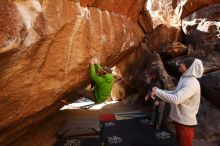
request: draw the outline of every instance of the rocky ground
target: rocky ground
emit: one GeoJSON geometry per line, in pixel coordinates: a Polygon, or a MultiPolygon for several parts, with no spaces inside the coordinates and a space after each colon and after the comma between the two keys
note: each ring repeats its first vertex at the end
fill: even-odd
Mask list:
{"type": "MultiPolygon", "coordinates": [[[[87,120],[91,119],[95,117],[96,117],[97,119],[100,114],[106,114],[118,112],[127,112],[136,110],[140,110],[148,114],[150,114],[150,107],[148,106],[143,106],[127,105],[120,102],[117,103],[108,105],[107,105],[102,108],[103,109],[95,110],[82,109],[68,110],[63,110],[58,112],[58,113],[48,120],[37,126],[32,129],[27,133],[14,142],[11,146],[51,146],[56,142],[57,138],[56,134],[64,122],[64,121],[70,117],[75,117],[76,119],[87,120]]],[[[200,141],[198,137],[196,137],[194,141],[194,146],[219,146],[217,142],[210,142],[200,141]]]]}

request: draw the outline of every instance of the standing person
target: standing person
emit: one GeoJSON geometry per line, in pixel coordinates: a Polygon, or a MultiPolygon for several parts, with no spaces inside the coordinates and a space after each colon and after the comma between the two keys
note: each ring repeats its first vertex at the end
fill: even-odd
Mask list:
{"type": "Polygon", "coordinates": [[[162,90],[156,87],[153,87],[151,97],[156,96],[169,103],[171,103],[171,108],[170,117],[175,123],[175,127],[177,136],[178,144],[180,146],[192,146],[193,139],[194,135],[194,128],[197,124],[196,114],[198,113],[200,101],[200,96],[201,94],[199,81],[196,79],[202,77],[203,72],[204,70],[203,65],[201,60],[193,58],[187,58],[182,61],[179,65],[179,70],[182,74],[182,75],[176,88],[174,91],[170,91],[162,90]]]}
{"type": "MultiPolygon", "coordinates": [[[[165,102],[159,98],[157,97],[153,98],[153,105],[152,109],[151,122],[150,120],[149,125],[154,126],[155,126],[157,130],[161,128],[163,118],[164,114],[165,106],[165,102]]],[[[145,98],[145,101],[147,101],[151,95],[151,89],[156,86],[156,87],[161,88],[162,88],[162,84],[158,71],[153,71],[151,74],[151,79],[150,88],[150,92],[149,90],[145,98]]]]}

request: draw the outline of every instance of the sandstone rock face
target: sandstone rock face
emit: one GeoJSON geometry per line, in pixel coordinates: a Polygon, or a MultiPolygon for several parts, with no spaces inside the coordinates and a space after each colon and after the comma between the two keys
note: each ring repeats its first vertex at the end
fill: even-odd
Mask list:
{"type": "Polygon", "coordinates": [[[168,25],[161,24],[155,29],[154,29],[152,33],[147,36],[147,40],[146,40],[149,45],[149,48],[158,52],[161,52],[162,48],[166,47],[169,43],[170,44],[175,41],[181,41],[182,39],[182,33],[180,28],[178,27],[166,26],[168,25]]]}
{"type": "Polygon", "coordinates": [[[182,27],[184,32],[187,36],[188,41],[193,47],[191,50],[189,55],[195,56],[201,58],[204,62],[205,68],[209,68],[209,70],[212,70],[219,69],[220,65],[220,23],[219,21],[220,17],[219,13],[220,9],[220,4],[216,4],[218,5],[213,5],[202,9],[183,19],[182,23],[182,27]],[[213,69],[210,68],[211,65],[213,69]]]}
{"type": "Polygon", "coordinates": [[[175,27],[169,26],[162,24],[161,24],[149,34],[147,35],[145,39],[145,43],[142,43],[138,50],[136,50],[118,65],[119,70],[123,80],[132,87],[138,90],[143,93],[146,93],[150,88],[150,84],[151,80],[150,75],[152,72],[157,71],[159,74],[160,78],[165,86],[162,88],[170,89],[174,87],[174,85],[171,79],[171,78],[167,73],[165,69],[161,58],[159,54],[161,54],[161,56],[173,56],[175,57],[181,55],[187,51],[187,48],[182,44],[178,42],[182,40],[182,33],[180,28],[179,27],[175,27]],[[179,45],[179,48],[175,47],[179,45]]]}
{"type": "MultiPolygon", "coordinates": [[[[12,1],[10,0],[0,1],[0,20],[0,30],[0,50],[0,105],[0,145],[4,145],[6,141],[9,142],[14,139],[8,138],[12,135],[51,113],[50,109],[56,109],[53,105],[66,93],[82,87],[84,82],[89,78],[88,71],[88,65],[91,58],[94,57],[98,58],[102,64],[114,65],[112,62],[122,56],[132,47],[137,46],[143,37],[143,33],[138,24],[129,17],[117,14],[113,12],[105,11],[93,7],[89,8],[85,7],[81,7],[79,2],[67,0],[43,0],[39,1],[33,0],[26,0],[22,1],[18,0],[12,1]],[[41,115],[37,119],[33,118],[38,112],[41,115]],[[44,109],[47,109],[44,113],[44,109]]],[[[131,4],[135,7],[141,7],[138,5],[131,4]]]]}
{"type": "Polygon", "coordinates": [[[19,19],[20,19],[18,14],[16,13],[17,11],[12,1],[0,1],[1,8],[0,19],[0,54],[4,53],[5,52],[11,52],[15,51],[17,46],[20,44],[21,40],[20,32],[22,29],[23,24],[22,23],[19,19]],[[3,6],[4,4],[4,8],[3,6]]]}
{"type": "Polygon", "coordinates": [[[142,9],[143,5],[145,1],[146,0],[125,0],[127,1],[121,0],[80,0],[80,4],[83,6],[90,6],[98,8],[102,10],[106,10],[112,12],[113,12],[124,15],[130,17],[135,21],[139,20],[138,19],[139,13],[142,9]]]}
{"type": "Polygon", "coordinates": [[[113,101],[117,101],[122,99],[125,98],[126,94],[126,84],[121,80],[119,80],[115,82],[112,89],[111,96],[111,97],[113,101]]]}
{"type": "Polygon", "coordinates": [[[142,10],[140,13],[138,21],[143,30],[147,33],[151,33],[153,30],[153,22],[151,18],[151,14],[150,16],[149,11],[145,10],[142,10]]]}

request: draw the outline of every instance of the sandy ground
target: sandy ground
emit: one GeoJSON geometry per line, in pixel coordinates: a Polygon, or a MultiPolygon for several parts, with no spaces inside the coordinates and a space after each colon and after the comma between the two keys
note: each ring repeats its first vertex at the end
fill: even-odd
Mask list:
{"type": "MultiPolygon", "coordinates": [[[[106,105],[100,109],[88,110],[89,109],[71,110],[63,110],[58,112],[53,118],[49,119],[40,125],[34,128],[26,134],[13,143],[12,146],[52,146],[55,142],[57,140],[56,133],[60,128],[66,119],[71,116],[72,117],[76,117],[77,119],[82,118],[82,120],[88,119],[91,117],[97,117],[101,114],[115,113],[118,112],[126,112],[130,111],[139,110],[149,111],[149,109],[138,107],[136,106],[126,105],[120,102],[118,103],[106,105]]],[[[198,140],[194,140],[194,146],[219,146],[218,144],[214,143],[210,143],[202,142],[198,140]]]]}

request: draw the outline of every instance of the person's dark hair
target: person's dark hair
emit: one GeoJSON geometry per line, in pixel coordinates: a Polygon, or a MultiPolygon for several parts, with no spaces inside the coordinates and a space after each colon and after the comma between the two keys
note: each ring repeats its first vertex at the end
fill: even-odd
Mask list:
{"type": "Polygon", "coordinates": [[[110,73],[111,74],[112,73],[112,69],[108,67],[103,67],[103,69],[106,73],[110,73]]]}
{"type": "Polygon", "coordinates": [[[190,68],[190,67],[193,63],[195,59],[194,57],[190,57],[183,59],[180,63],[186,64],[185,65],[187,69],[190,68]]]}
{"type": "Polygon", "coordinates": [[[103,69],[98,69],[97,71],[98,75],[102,76],[103,75],[107,74],[111,74],[112,72],[111,68],[105,67],[101,68],[103,69]]]}

